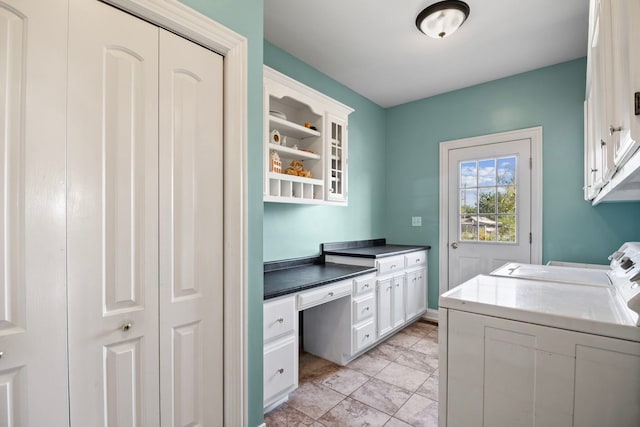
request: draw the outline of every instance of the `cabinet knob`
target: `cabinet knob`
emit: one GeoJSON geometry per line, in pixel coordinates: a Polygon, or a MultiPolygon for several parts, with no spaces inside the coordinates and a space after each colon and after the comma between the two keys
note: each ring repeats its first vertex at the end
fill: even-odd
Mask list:
{"type": "Polygon", "coordinates": [[[451,242],[451,246],[453,249],[457,249],[458,248],[458,244],[457,242],[453,242],[452,244],[451,242]]]}
{"type": "Polygon", "coordinates": [[[276,371],[280,374],[283,374],[284,372],[284,368],[281,368],[276,371]]]}
{"type": "Polygon", "coordinates": [[[396,284],[396,287],[399,287],[400,285],[401,284],[396,284]]]}
{"type": "Polygon", "coordinates": [[[368,339],[370,336],[370,334],[367,334],[363,337],[366,339],[368,339]]]}
{"type": "Polygon", "coordinates": [[[623,130],[623,127],[621,126],[615,127],[612,125],[610,125],[609,130],[609,134],[611,137],[614,133],[619,132],[623,130]]]}
{"type": "Polygon", "coordinates": [[[124,332],[125,332],[129,331],[132,327],[133,326],[132,323],[128,322],[130,323],[125,323],[119,328],[124,332]]]}
{"type": "Polygon", "coordinates": [[[284,318],[280,317],[281,318],[276,319],[277,322],[282,324],[284,322],[284,318]]]}
{"type": "Polygon", "coordinates": [[[369,311],[370,309],[370,307],[368,306],[364,308],[364,311],[369,311]]]}
{"type": "Polygon", "coordinates": [[[416,263],[419,263],[421,261],[420,258],[417,258],[416,261],[416,263]]]}
{"type": "Polygon", "coordinates": [[[601,145],[601,147],[605,147],[607,145],[606,141],[601,139],[600,143],[601,145]]]}
{"type": "Polygon", "coordinates": [[[369,287],[369,283],[366,283],[364,286],[364,288],[368,288],[369,287]]]}
{"type": "Polygon", "coordinates": [[[328,296],[333,296],[334,294],[334,292],[330,292],[329,291],[328,296]]]}
{"type": "Polygon", "coordinates": [[[591,172],[593,172],[594,173],[598,171],[597,167],[596,169],[593,169],[592,167],[591,172]]]}

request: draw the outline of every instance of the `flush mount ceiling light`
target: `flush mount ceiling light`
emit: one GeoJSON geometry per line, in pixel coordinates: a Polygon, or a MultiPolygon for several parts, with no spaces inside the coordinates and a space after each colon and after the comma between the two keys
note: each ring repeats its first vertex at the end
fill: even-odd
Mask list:
{"type": "Polygon", "coordinates": [[[457,30],[462,25],[469,15],[470,9],[466,2],[454,0],[446,0],[430,5],[419,13],[416,19],[416,25],[419,30],[428,36],[435,38],[443,38],[448,36],[457,30]]]}

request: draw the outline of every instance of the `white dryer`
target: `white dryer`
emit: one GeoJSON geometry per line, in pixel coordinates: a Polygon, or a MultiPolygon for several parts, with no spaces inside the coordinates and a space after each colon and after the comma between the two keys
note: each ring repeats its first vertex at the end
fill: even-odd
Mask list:
{"type": "Polygon", "coordinates": [[[640,243],[627,243],[611,257],[610,270],[519,264],[508,264],[490,275],[479,275],[440,296],[440,403],[439,426],[477,426],[508,427],[525,426],[640,427],[640,243]]]}

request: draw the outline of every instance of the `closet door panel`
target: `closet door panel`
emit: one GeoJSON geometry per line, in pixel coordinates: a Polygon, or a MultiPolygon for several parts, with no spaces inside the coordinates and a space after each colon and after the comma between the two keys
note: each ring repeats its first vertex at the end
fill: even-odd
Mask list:
{"type": "Polygon", "coordinates": [[[161,419],[164,426],[222,425],[223,364],[222,223],[222,90],[223,57],[161,29],[160,36],[160,344],[161,419]]]}
{"type": "Polygon", "coordinates": [[[69,80],[68,201],[69,372],[71,425],[141,426],[159,425],[158,334],[158,124],[157,110],[158,60],[158,28],[98,1],[72,0],[70,8],[69,80]]]}
{"type": "Polygon", "coordinates": [[[65,146],[67,4],[60,0],[0,0],[0,426],[52,425],[60,426],[68,423],[66,373],[65,214],[64,210],[65,146]]]}

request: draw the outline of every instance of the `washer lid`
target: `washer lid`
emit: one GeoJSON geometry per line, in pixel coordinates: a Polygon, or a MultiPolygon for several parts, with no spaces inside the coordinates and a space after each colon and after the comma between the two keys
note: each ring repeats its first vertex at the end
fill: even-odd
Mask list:
{"type": "Polygon", "coordinates": [[[612,282],[610,278],[607,270],[602,270],[546,265],[538,265],[518,263],[508,263],[490,273],[492,275],[497,276],[548,281],[563,283],[588,285],[593,286],[611,286],[612,282]]]}
{"type": "Polygon", "coordinates": [[[441,307],[547,326],[640,342],[640,327],[636,326],[637,314],[628,309],[611,286],[589,286],[494,276],[479,275],[443,294],[439,303],[441,307]]]}

